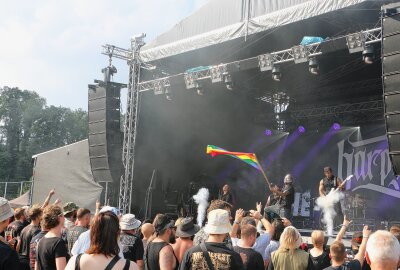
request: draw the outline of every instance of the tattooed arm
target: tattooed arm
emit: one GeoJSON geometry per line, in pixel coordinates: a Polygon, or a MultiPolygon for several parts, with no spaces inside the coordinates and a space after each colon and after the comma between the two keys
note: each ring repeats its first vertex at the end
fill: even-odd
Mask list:
{"type": "Polygon", "coordinates": [[[160,268],[162,270],[173,270],[176,266],[176,261],[172,247],[169,245],[164,247],[163,247],[160,252],[159,262],[160,268]]]}

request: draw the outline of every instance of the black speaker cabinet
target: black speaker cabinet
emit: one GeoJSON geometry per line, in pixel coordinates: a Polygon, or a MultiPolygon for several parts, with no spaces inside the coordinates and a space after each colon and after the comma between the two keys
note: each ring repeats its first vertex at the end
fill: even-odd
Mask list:
{"type": "Polygon", "coordinates": [[[111,82],[105,83],[98,81],[98,85],[89,85],[88,96],[89,141],[89,154],[92,173],[96,182],[111,182],[114,184],[118,184],[123,173],[122,156],[122,149],[123,133],[120,127],[120,92],[123,85],[111,82]]]}
{"type": "Polygon", "coordinates": [[[382,6],[382,61],[383,83],[386,128],[389,145],[389,153],[393,167],[393,170],[396,175],[400,175],[400,2],[382,6]]]}

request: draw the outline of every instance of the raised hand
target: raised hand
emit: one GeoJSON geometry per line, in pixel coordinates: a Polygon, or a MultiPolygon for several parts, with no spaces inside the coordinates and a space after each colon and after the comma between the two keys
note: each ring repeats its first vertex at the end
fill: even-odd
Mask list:
{"type": "Polygon", "coordinates": [[[235,219],[236,222],[241,222],[243,218],[244,212],[244,210],[240,208],[241,209],[236,210],[235,219]]]}
{"type": "Polygon", "coordinates": [[[250,215],[256,219],[260,220],[262,217],[260,212],[254,210],[250,210],[250,215]]]}
{"type": "Polygon", "coordinates": [[[262,204],[263,203],[259,202],[257,203],[256,204],[256,210],[261,213],[262,209],[262,204]]]}

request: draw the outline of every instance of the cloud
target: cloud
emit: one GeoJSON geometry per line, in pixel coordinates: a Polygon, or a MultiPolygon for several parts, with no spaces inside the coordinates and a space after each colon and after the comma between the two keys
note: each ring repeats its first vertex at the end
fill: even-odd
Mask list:
{"type": "MultiPolygon", "coordinates": [[[[107,64],[107,58],[101,55],[100,46],[105,43],[114,44],[121,47],[129,48],[129,38],[135,34],[143,32],[147,33],[148,41],[170,28],[208,0],[189,1],[185,0],[135,0],[113,1],[99,0],[23,1],[4,2],[0,11],[0,35],[2,39],[0,46],[0,86],[15,86],[25,89],[34,90],[47,99],[48,104],[87,109],[87,84],[92,83],[93,79],[103,77],[99,70],[107,64]]],[[[128,77],[126,63],[116,60],[114,62],[119,71],[115,79],[126,84],[128,77]]]]}

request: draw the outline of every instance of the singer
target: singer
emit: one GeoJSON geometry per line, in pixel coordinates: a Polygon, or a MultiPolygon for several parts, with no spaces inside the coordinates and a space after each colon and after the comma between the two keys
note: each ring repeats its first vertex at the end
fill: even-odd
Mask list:
{"type": "Polygon", "coordinates": [[[233,205],[233,197],[231,193],[230,194],[230,189],[229,185],[226,184],[223,186],[222,193],[219,194],[219,199],[228,203],[232,205],[233,205]]]}

